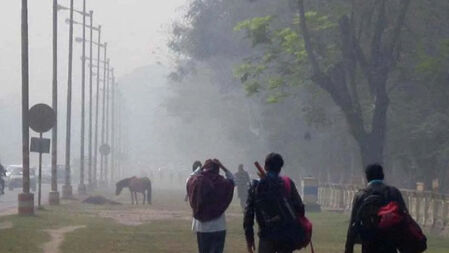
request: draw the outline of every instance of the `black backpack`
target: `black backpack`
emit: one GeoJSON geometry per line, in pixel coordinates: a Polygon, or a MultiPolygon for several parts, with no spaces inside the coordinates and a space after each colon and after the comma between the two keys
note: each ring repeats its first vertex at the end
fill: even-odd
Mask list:
{"type": "Polygon", "coordinates": [[[292,250],[296,249],[299,242],[297,238],[305,238],[305,230],[297,223],[297,216],[290,202],[286,188],[281,178],[272,178],[266,177],[255,185],[255,191],[256,195],[255,200],[255,207],[259,212],[261,216],[260,219],[264,228],[260,234],[260,238],[267,239],[277,242],[288,250],[292,250]]]}
{"type": "Polygon", "coordinates": [[[375,191],[371,191],[367,190],[364,194],[362,201],[357,211],[355,218],[355,223],[353,224],[355,231],[359,237],[357,241],[364,242],[371,242],[376,241],[379,237],[379,232],[378,225],[380,221],[380,217],[378,215],[380,208],[388,204],[388,194],[383,194],[379,192],[375,191]]]}

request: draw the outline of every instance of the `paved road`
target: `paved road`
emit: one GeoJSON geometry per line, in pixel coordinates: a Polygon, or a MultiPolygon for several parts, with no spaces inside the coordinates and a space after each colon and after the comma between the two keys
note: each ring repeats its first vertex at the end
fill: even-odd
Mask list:
{"type": "MultiPolygon", "coordinates": [[[[0,215],[7,215],[17,213],[18,205],[18,194],[23,190],[21,189],[16,189],[12,191],[5,189],[5,195],[1,195],[0,198],[0,215]]],[[[45,205],[48,203],[48,195],[51,188],[49,184],[43,184],[42,187],[42,204],[45,205]]],[[[37,191],[34,196],[35,204],[36,207],[37,205],[37,200],[38,198],[37,191]]]]}

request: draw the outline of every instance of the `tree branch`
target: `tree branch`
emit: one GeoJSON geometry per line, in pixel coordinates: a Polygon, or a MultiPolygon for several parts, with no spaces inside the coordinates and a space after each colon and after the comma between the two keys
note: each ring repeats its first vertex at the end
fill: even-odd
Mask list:
{"type": "Polygon", "coordinates": [[[393,31],[393,39],[389,48],[388,47],[388,52],[387,52],[390,58],[390,65],[393,64],[395,57],[393,56],[397,54],[395,52],[396,48],[398,48],[401,35],[402,29],[405,23],[406,14],[407,14],[411,1],[412,0],[402,0],[401,2],[402,4],[401,11],[399,15],[397,20],[396,25],[393,31]]]}
{"type": "Polygon", "coordinates": [[[313,50],[310,34],[307,26],[306,21],[304,5],[304,0],[298,0],[299,15],[300,21],[300,27],[304,40],[305,44],[305,48],[307,52],[309,60],[312,66],[313,74],[318,76],[321,72],[319,65],[313,50]]]}

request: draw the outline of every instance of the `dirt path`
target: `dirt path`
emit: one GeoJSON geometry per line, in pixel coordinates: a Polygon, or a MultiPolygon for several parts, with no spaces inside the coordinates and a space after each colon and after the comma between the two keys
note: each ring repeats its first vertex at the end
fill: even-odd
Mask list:
{"type": "MultiPolygon", "coordinates": [[[[169,210],[147,209],[127,209],[125,210],[105,210],[97,213],[100,217],[113,219],[116,222],[123,225],[132,226],[136,226],[140,225],[154,221],[173,220],[191,220],[192,216],[191,212],[187,211],[173,211],[169,210]]],[[[229,212],[226,215],[228,219],[238,218],[242,218],[242,214],[229,212]]]]}
{"type": "Polygon", "coordinates": [[[0,230],[3,230],[13,228],[13,223],[9,221],[5,221],[5,222],[0,223],[0,230]]]}
{"type": "Polygon", "coordinates": [[[133,226],[137,226],[145,223],[149,223],[153,221],[168,220],[187,220],[191,219],[191,215],[189,212],[181,211],[155,210],[149,209],[137,209],[133,210],[112,210],[102,211],[98,214],[102,217],[106,218],[110,218],[119,223],[124,225],[133,226]]]}
{"type": "Polygon", "coordinates": [[[46,232],[50,235],[51,239],[51,240],[43,245],[43,252],[46,253],[59,253],[60,251],[59,247],[62,243],[64,239],[65,234],[68,233],[72,232],[78,229],[80,229],[86,227],[86,226],[82,225],[84,226],[71,226],[63,227],[58,229],[44,230],[46,232]]]}

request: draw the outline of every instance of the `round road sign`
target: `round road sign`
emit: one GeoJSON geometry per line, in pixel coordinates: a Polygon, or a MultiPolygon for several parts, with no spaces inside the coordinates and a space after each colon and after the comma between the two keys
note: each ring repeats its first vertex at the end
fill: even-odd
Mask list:
{"type": "Polygon", "coordinates": [[[106,156],[110,154],[111,150],[111,148],[109,144],[102,144],[99,148],[99,150],[101,154],[106,156]]]}
{"type": "Polygon", "coordinates": [[[41,133],[47,132],[48,131],[55,125],[56,121],[56,115],[54,110],[49,106],[45,104],[36,104],[30,109],[29,114],[29,124],[30,128],[36,132],[41,133]]]}

